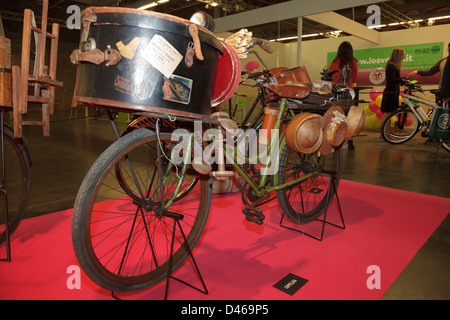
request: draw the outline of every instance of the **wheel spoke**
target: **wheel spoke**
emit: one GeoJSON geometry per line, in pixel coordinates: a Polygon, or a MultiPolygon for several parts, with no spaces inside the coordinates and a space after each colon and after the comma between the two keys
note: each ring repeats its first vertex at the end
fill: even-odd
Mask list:
{"type": "Polygon", "coordinates": [[[318,217],[326,208],[328,204],[327,199],[328,192],[335,192],[331,188],[331,182],[332,176],[336,177],[337,183],[339,179],[341,168],[341,149],[338,149],[326,156],[321,156],[317,152],[309,155],[299,154],[291,150],[286,146],[283,152],[280,160],[279,179],[280,184],[286,183],[292,180],[297,179],[309,174],[311,176],[302,181],[284,189],[277,191],[278,200],[283,211],[291,220],[298,222],[308,222],[318,217]]]}

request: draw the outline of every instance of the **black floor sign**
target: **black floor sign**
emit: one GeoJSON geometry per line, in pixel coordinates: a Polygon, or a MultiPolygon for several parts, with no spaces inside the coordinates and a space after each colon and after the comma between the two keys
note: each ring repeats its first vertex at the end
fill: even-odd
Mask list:
{"type": "Polygon", "coordinates": [[[292,295],[296,293],[300,288],[308,282],[309,281],[305,279],[290,273],[282,279],[273,286],[274,287],[290,295],[292,295]]]}

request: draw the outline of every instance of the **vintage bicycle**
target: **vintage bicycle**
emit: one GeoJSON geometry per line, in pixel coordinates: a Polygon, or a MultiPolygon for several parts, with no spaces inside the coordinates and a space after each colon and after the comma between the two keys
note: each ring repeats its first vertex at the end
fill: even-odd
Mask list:
{"type": "MultiPolygon", "coordinates": [[[[352,136],[362,129],[364,113],[359,113],[354,126],[344,125],[345,116],[338,106],[333,109],[301,102],[311,93],[311,83],[295,83],[273,84],[267,87],[272,107],[279,111],[267,142],[267,152],[249,158],[246,152],[239,152],[238,144],[247,139],[245,134],[236,133],[237,127],[228,116],[201,114],[201,103],[197,99],[195,113],[183,112],[178,104],[172,104],[179,109],[153,107],[146,111],[132,99],[133,103],[104,99],[115,95],[118,100],[128,96],[111,91],[105,93],[91,88],[104,84],[105,80],[95,78],[96,65],[89,62],[91,50],[79,51],[74,56],[75,60],[82,58],[74,98],[77,103],[114,109],[121,108],[151,120],[149,125],[121,135],[114,126],[117,140],[100,155],[87,174],[78,192],[73,210],[72,231],[74,250],[81,267],[96,284],[114,292],[129,292],[141,290],[167,279],[188,258],[201,236],[207,221],[212,199],[212,179],[227,179],[235,173],[227,169],[226,162],[242,176],[245,182],[242,192],[245,218],[259,225],[265,218],[259,205],[276,197],[284,214],[295,223],[304,223],[315,219],[326,211],[341,175],[342,161],[341,143],[348,135],[352,136]],[[333,145],[323,144],[325,123],[334,123],[333,132],[340,131],[339,137],[332,135],[333,145]],[[254,174],[248,164],[260,162],[260,174],[254,174]],[[270,161],[261,161],[262,157],[271,152],[270,161]],[[93,92],[99,92],[100,97],[85,97],[93,92]],[[175,123],[176,130],[168,132],[167,127],[175,123]],[[321,115],[310,111],[316,109],[321,115]]],[[[82,43],[95,41],[97,48],[106,46],[108,39],[101,37],[101,28],[114,28],[117,32],[107,31],[108,35],[117,36],[121,22],[103,23],[109,19],[117,19],[120,14],[108,15],[112,12],[122,14],[125,22],[158,18],[166,29],[176,22],[177,34],[181,30],[186,34],[171,43],[176,49],[184,53],[187,39],[196,42],[196,34],[201,35],[209,45],[202,46],[204,56],[215,56],[220,44],[203,27],[191,25],[189,21],[150,12],[138,12],[121,8],[89,8],[83,15],[91,20],[94,14],[101,23],[84,24],[82,43]]],[[[196,81],[201,83],[200,88],[203,93],[211,80],[201,74],[197,79],[195,72],[188,77],[194,77],[192,92],[196,81]]],[[[236,65],[233,51],[222,41],[224,56],[232,59],[227,65],[236,65]]],[[[119,74],[115,76],[122,93],[134,86],[120,86],[128,81],[119,74]]],[[[108,60],[108,66],[99,67],[101,72],[115,72],[108,60]]],[[[188,65],[180,64],[178,72],[191,72],[188,65]]],[[[169,41],[174,37],[173,31],[163,30],[169,41]]],[[[156,31],[145,29],[142,38],[156,31]]],[[[210,108],[210,97],[206,96],[205,105],[210,108]]],[[[160,41],[158,29],[153,37],[160,41]]],[[[114,54],[109,47],[105,52],[109,55],[114,54]]],[[[161,78],[161,83],[168,83],[168,78],[161,78]]],[[[305,71],[303,67],[292,73],[305,71]]],[[[226,96],[233,95],[234,87],[226,96]]],[[[142,95],[141,91],[133,93],[142,95]]]]}
{"type": "MultiPolygon", "coordinates": [[[[387,142],[393,144],[399,144],[404,143],[410,140],[419,132],[423,129],[421,136],[425,138],[429,138],[431,121],[436,109],[442,106],[442,102],[439,96],[439,90],[429,90],[436,97],[434,102],[418,96],[417,93],[423,93],[424,91],[421,86],[417,85],[417,81],[404,81],[405,89],[400,107],[395,111],[382,123],[381,130],[382,138],[387,142]],[[426,114],[420,104],[430,107],[426,114]]],[[[446,151],[450,152],[450,141],[447,139],[436,139],[439,145],[438,150],[441,146],[446,151]]]]}

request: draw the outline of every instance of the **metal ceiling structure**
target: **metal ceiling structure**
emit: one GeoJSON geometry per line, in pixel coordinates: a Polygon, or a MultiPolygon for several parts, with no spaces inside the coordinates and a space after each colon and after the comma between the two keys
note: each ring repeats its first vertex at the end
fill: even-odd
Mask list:
{"type": "MultiPolygon", "coordinates": [[[[349,23],[350,30],[341,30],[335,25],[331,25],[330,17],[343,21],[351,21],[365,27],[367,21],[371,14],[367,9],[369,4],[376,4],[380,10],[380,24],[384,26],[375,30],[379,32],[404,28],[424,27],[433,24],[450,24],[450,3],[446,0],[394,0],[381,2],[377,0],[370,1],[356,0],[324,0],[318,1],[292,0],[168,0],[50,0],[49,9],[49,22],[59,22],[63,28],[68,17],[67,8],[71,5],[77,5],[81,10],[89,6],[116,6],[137,8],[145,4],[156,3],[149,10],[165,13],[188,19],[195,11],[205,11],[216,19],[216,26],[223,29],[217,31],[227,31],[234,32],[245,26],[257,37],[269,40],[297,36],[299,23],[298,17],[302,15],[301,32],[304,41],[327,37],[336,37],[351,34],[357,25],[349,23]],[[314,16],[329,11],[335,13],[331,16],[314,16]]],[[[42,5],[42,0],[0,0],[0,13],[4,25],[10,21],[22,21],[24,8],[31,8],[38,16],[42,5]]]]}

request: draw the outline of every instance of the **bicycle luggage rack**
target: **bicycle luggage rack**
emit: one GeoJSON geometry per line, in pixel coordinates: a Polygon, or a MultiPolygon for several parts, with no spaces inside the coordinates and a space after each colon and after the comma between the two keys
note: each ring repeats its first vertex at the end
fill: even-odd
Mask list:
{"type": "Polygon", "coordinates": [[[335,182],[336,180],[336,175],[332,173],[330,182],[335,193],[338,209],[342,225],[338,225],[327,221],[327,213],[329,205],[332,199],[330,199],[330,188],[327,192],[327,202],[325,211],[323,219],[314,219],[317,221],[322,222],[322,225],[320,237],[315,236],[306,232],[302,229],[302,230],[295,229],[282,224],[284,217],[284,212],[282,215],[279,223],[281,227],[300,233],[319,241],[323,240],[325,224],[328,224],[341,229],[345,229],[345,224],[340,204],[336,186],[335,182]]]}

